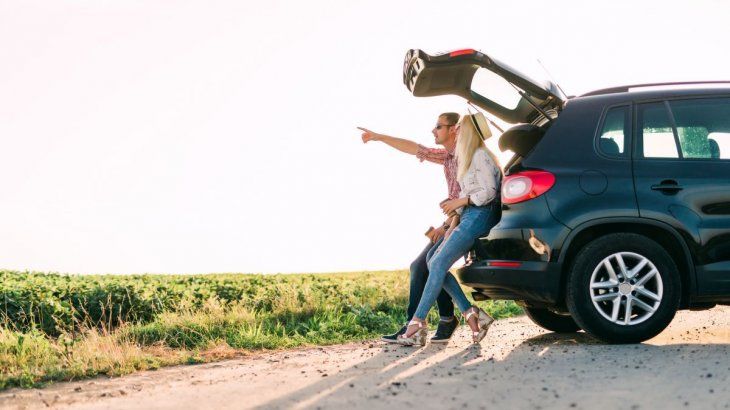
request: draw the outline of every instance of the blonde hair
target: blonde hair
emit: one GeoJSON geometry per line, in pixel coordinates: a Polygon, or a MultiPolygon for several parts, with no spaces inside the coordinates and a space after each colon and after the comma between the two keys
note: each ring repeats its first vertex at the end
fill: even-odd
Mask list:
{"type": "Polygon", "coordinates": [[[457,178],[460,182],[469,169],[474,155],[477,150],[481,148],[485,150],[497,167],[501,172],[501,167],[497,158],[486,146],[474,124],[473,115],[469,114],[463,116],[459,124],[460,128],[455,149],[455,155],[458,165],[457,178]]]}

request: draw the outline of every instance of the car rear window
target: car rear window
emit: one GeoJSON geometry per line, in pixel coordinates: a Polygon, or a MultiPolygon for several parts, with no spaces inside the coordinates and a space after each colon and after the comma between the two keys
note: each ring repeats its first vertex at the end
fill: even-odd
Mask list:
{"type": "Polygon", "coordinates": [[[513,86],[502,77],[487,69],[483,68],[479,68],[474,74],[470,87],[472,91],[482,96],[489,96],[489,99],[506,108],[511,109],[515,109],[522,98],[515,90],[513,86]]]}

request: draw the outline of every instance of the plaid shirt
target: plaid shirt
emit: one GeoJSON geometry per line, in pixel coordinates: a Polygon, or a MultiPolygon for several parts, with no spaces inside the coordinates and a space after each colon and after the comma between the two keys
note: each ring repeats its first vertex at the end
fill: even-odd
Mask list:
{"type": "Polygon", "coordinates": [[[421,162],[427,161],[442,165],[444,166],[444,173],[446,178],[448,189],[448,199],[454,199],[459,198],[460,192],[461,190],[457,180],[457,162],[454,153],[441,148],[429,148],[419,144],[416,156],[421,162]]]}

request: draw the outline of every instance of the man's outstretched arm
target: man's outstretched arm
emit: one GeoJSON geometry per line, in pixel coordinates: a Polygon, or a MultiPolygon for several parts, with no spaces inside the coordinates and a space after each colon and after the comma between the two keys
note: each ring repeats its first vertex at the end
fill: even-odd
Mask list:
{"type": "Polygon", "coordinates": [[[377,133],[361,127],[356,127],[363,131],[362,138],[363,143],[366,143],[370,141],[380,141],[402,152],[413,155],[416,155],[419,149],[418,144],[412,141],[377,133]]]}

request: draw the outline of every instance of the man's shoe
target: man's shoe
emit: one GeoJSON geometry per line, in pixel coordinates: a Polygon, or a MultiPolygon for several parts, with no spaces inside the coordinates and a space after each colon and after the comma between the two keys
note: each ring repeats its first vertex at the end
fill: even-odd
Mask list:
{"type": "Polygon", "coordinates": [[[448,343],[450,339],[459,325],[459,320],[457,317],[453,317],[452,320],[447,322],[443,320],[439,322],[435,335],[431,339],[431,343],[448,343]]]}
{"type": "Polygon", "coordinates": [[[398,343],[397,338],[398,340],[398,336],[405,334],[406,330],[407,330],[407,326],[403,326],[399,331],[393,334],[389,335],[383,335],[381,338],[382,341],[389,343],[398,343]]]}

